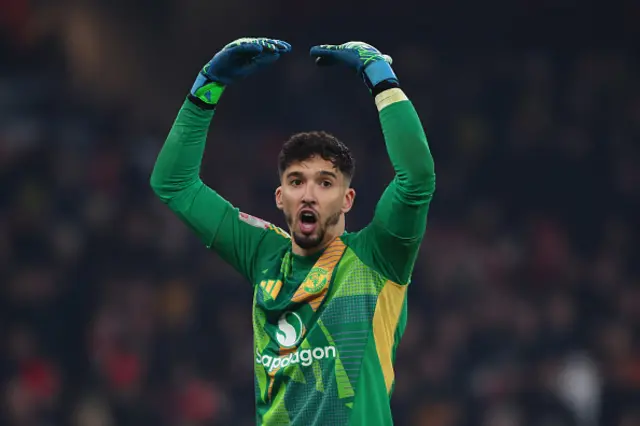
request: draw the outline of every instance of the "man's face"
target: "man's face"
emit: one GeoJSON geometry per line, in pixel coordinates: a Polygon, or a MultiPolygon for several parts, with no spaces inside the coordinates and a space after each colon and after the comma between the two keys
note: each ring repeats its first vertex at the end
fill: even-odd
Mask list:
{"type": "Polygon", "coordinates": [[[281,178],[281,186],[276,189],[276,204],[283,212],[293,238],[296,244],[303,249],[312,249],[323,245],[327,239],[335,237],[338,232],[342,233],[344,229],[344,223],[343,214],[351,209],[355,195],[355,191],[349,187],[349,183],[345,176],[328,161],[318,156],[314,156],[306,160],[294,163],[285,170],[281,178]]]}

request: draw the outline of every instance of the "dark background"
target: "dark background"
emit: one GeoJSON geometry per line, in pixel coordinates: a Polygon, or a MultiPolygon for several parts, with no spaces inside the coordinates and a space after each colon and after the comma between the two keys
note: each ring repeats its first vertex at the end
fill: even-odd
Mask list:
{"type": "Polygon", "coordinates": [[[393,56],[396,72],[423,119],[436,164],[437,190],[430,212],[428,230],[409,293],[409,325],[397,357],[397,384],[392,407],[398,425],[453,426],[640,426],[640,240],[640,75],[638,50],[640,3],[629,1],[603,3],[562,1],[344,2],[157,0],[1,0],[0,9],[0,347],[1,424],[26,426],[55,425],[101,426],[120,425],[250,425],[253,420],[253,358],[250,319],[251,287],[198,241],[153,195],[148,183],[152,165],[176,113],[201,66],[226,43],[241,36],[270,36],[290,41],[295,51],[270,69],[227,90],[214,120],[203,169],[203,180],[243,210],[284,226],[272,199],[277,180],[276,157],[281,143],[293,132],[317,129],[332,131],[352,148],[359,164],[354,184],[358,194],[355,210],[347,216],[349,230],[365,226],[382,191],[392,176],[373,103],[359,78],[344,70],[317,70],[307,55],[310,45],[363,39],[393,56]]]}

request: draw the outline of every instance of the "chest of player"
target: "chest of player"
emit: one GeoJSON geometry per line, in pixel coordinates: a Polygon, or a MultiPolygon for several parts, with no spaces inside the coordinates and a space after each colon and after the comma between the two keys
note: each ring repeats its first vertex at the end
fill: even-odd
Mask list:
{"type": "Polygon", "coordinates": [[[365,344],[371,329],[378,294],[385,280],[380,275],[363,264],[354,253],[342,245],[341,250],[334,253],[330,249],[312,267],[279,277],[265,278],[256,285],[253,312],[254,333],[257,353],[265,359],[284,357],[300,349],[309,350],[312,355],[315,349],[317,356],[335,353],[339,346],[345,349],[352,349],[365,344]]]}

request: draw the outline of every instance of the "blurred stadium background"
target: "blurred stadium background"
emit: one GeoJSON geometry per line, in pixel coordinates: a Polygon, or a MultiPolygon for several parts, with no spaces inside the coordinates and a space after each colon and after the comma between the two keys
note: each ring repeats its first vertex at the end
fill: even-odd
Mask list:
{"type": "Polygon", "coordinates": [[[632,0],[605,3],[556,1],[342,2],[159,0],[1,0],[0,7],[0,343],[1,424],[21,426],[250,425],[254,418],[250,313],[251,289],[236,273],[200,245],[153,195],[147,183],[152,165],[176,113],[200,67],[225,43],[241,36],[266,35],[290,41],[296,50],[277,66],[228,90],[214,120],[203,170],[203,179],[243,210],[282,225],[271,198],[277,182],[275,159],[281,143],[293,132],[312,129],[330,130],[352,147],[358,161],[356,206],[347,224],[353,230],[366,224],[391,173],[373,104],[357,78],[342,70],[317,71],[306,55],[311,44],[366,40],[393,56],[400,80],[422,116],[436,161],[438,183],[427,234],[410,291],[410,322],[397,358],[397,383],[393,404],[398,426],[640,426],[640,75],[638,50],[640,6],[632,0]]]}

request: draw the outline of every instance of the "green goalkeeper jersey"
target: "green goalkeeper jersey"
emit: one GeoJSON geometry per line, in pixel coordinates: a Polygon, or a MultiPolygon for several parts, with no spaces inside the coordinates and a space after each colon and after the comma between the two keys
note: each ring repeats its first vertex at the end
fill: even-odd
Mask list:
{"type": "Polygon", "coordinates": [[[425,229],[428,209],[435,187],[433,162],[421,124],[411,103],[400,93],[399,100],[380,108],[380,119],[387,147],[396,175],[383,194],[370,224],[358,232],[346,232],[317,254],[305,257],[293,254],[290,236],[278,227],[240,211],[201,181],[199,173],[207,133],[213,113],[185,101],[159,156],[151,178],[152,187],[161,199],[213,250],[253,284],[253,320],[256,417],[258,425],[342,426],[351,425],[381,426],[392,425],[390,399],[394,384],[394,357],[407,320],[407,289],[425,229]]]}

